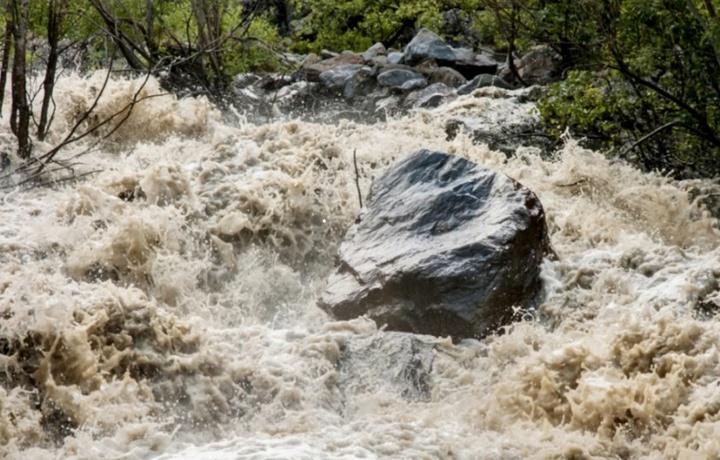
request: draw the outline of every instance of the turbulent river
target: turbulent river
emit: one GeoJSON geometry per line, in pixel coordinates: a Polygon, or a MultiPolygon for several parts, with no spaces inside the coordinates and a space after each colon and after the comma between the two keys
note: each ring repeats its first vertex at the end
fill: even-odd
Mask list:
{"type": "MultiPolygon", "coordinates": [[[[720,276],[718,223],[704,206],[702,192],[717,189],[708,181],[679,182],[612,161],[569,138],[553,158],[542,158],[534,148],[520,148],[512,157],[472,143],[466,134],[447,141],[444,127],[449,117],[473,117],[492,127],[533,115],[533,107],[498,89],[486,89],[436,108],[370,125],[344,121],[324,125],[292,120],[251,123],[240,114],[222,115],[205,101],[159,96],[142,101],[117,133],[85,154],[93,138],[72,145],[61,154],[82,178],[48,187],[3,190],[0,208],[0,457],[11,459],[105,458],[220,459],[350,459],[719,458],[720,454],[720,322],[714,317],[720,276]],[[335,321],[315,306],[343,235],[359,213],[352,154],[356,151],[363,194],[384,166],[420,148],[436,149],[462,156],[517,179],[536,193],[545,207],[552,244],[559,258],[543,262],[546,301],[500,335],[453,344],[449,338],[424,337],[434,344],[429,401],[408,400],[386,383],[387,369],[368,370],[369,385],[340,387],[336,367],[348,340],[384,333],[370,320],[335,321]]],[[[54,130],[38,152],[60,142],[102,85],[102,75],[87,78],[67,77],[57,86],[54,130]]],[[[123,107],[141,82],[111,80],[97,108],[98,120],[123,107]]],[[[0,140],[8,150],[13,143],[5,108],[0,140]]],[[[142,95],[161,94],[152,80],[142,95]]]]}

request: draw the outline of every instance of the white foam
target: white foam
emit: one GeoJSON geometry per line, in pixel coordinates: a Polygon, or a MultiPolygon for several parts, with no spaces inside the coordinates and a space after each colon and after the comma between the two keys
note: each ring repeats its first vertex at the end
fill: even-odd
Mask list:
{"type": "MultiPolygon", "coordinates": [[[[156,97],[145,100],[117,135],[83,157],[83,168],[103,171],[63,187],[8,192],[0,209],[0,351],[0,444],[10,458],[337,458],[536,458],[582,456],[649,458],[720,455],[717,393],[719,324],[691,316],[697,302],[717,300],[718,223],[690,198],[682,184],[611,161],[569,140],[554,160],[543,159],[527,148],[510,160],[463,135],[446,141],[445,121],[460,115],[476,117],[488,126],[535,115],[530,104],[518,104],[489,89],[456,100],[449,105],[370,126],[346,122],[326,126],[297,121],[226,126],[206,101],[156,97]],[[337,362],[348,339],[378,333],[371,321],[332,322],[314,303],[330,270],[338,243],[358,212],[352,152],[357,154],[363,192],[386,164],[418,148],[441,149],[505,172],[536,192],[545,208],[557,261],[544,261],[542,274],[549,297],[534,315],[508,329],[505,335],[456,344],[440,339],[436,345],[430,402],[409,402],[393,392],[344,394],[337,385],[337,362]]],[[[58,84],[58,121],[49,142],[60,139],[89,100],[101,77],[70,77],[58,84]]],[[[112,80],[102,104],[103,115],[122,107],[137,88],[138,81],[112,80]]],[[[145,94],[160,93],[152,81],[145,94]]]]}

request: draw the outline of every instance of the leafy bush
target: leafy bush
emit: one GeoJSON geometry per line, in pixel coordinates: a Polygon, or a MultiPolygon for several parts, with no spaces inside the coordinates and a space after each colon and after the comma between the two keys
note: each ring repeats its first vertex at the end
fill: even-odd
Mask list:
{"type": "Polygon", "coordinates": [[[378,41],[388,46],[396,45],[402,37],[411,38],[416,28],[425,27],[436,29],[440,26],[442,18],[441,11],[444,3],[440,0],[420,0],[408,1],[386,0],[358,0],[331,2],[324,0],[303,0],[295,2],[295,10],[308,12],[299,22],[298,40],[292,49],[298,52],[317,52],[323,49],[339,51],[346,50],[365,50],[378,41]]]}
{"type": "Polygon", "coordinates": [[[596,40],[582,48],[583,62],[587,70],[570,73],[566,80],[551,87],[539,104],[541,113],[555,135],[568,127],[574,132],[590,139],[646,169],[669,172],[679,177],[694,176],[712,176],[720,174],[720,88],[717,77],[720,72],[719,34],[720,24],[716,13],[691,0],[648,1],[642,0],[627,0],[606,5],[584,19],[585,27],[598,31],[596,40]]]}

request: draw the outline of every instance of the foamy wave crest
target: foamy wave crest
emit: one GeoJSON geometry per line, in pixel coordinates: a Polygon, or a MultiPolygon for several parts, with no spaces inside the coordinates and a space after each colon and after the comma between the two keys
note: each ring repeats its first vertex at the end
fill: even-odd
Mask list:
{"type": "MultiPolygon", "coordinates": [[[[110,141],[83,157],[84,164],[101,171],[64,187],[31,189],[4,194],[0,216],[0,445],[9,458],[97,458],[101,457],[228,458],[242,454],[259,458],[413,458],[716,457],[720,454],[717,380],[720,325],[715,317],[720,279],[717,223],[698,194],[712,193],[712,182],[679,183],[656,174],[646,174],[569,141],[550,159],[534,148],[521,148],[511,157],[473,142],[466,132],[448,141],[445,124],[456,116],[472,117],[485,127],[535,118],[532,104],[517,102],[515,93],[487,89],[443,106],[371,126],[348,122],[326,125],[296,121],[227,125],[204,100],[178,100],[166,95],[144,99],[110,141]],[[497,336],[454,344],[446,338],[426,338],[435,348],[427,402],[407,401],[378,376],[371,389],[342,386],[339,365],[352,339],[383,336],[382,328],[364,317],[348,322],[333,321],[315,305],[343,234],[359,214],[356,179],[363,194],[385,165],[419,148],[445,150],[506,173],[534,190],[544,205],[557,259],[543,261],[546,302],[497,336]]],[[[71,76],[59,83],[53,142],[60,140],[90,105],[104,78],[98,73],[86,79],[71,76]]],[[[143,81],[112,79],[98,106],[101,118],[124,107],[143,81]]],[[[150,79],[142,95],[161,94],[156,81],[150,79]]]]}

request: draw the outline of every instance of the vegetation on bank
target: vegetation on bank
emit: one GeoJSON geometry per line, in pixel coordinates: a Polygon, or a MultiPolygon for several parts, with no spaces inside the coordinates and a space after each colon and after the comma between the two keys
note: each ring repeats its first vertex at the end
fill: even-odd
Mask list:
{"type": "MultiPolygon", "coordinates": [[[[680,177],[697,176],[716,177],[720,172],[720,0],[351,0],[49,0],[45,1],[9,0],[2,3],[0,31],[3,35],[1,88],[9,86],[13,104],[9,115],[20,157],[33,163],[32,139],[44,139],[53,121],[53,85],[63,68],[74,63],[84,69],[107,68],[157,76],[165,88],[182,95],[205,95],[220,101],[237,73],[249,71],[283,71],[291,69],[283,54],[350,49],[362,51],[377,41],[400,50],[420,27],[430,27],[455,45],[491,48],[515,57],[537,44],[548,44],[561,56],[565,70],[562,81],[549,86],[538,105],[549,132],[557,137],[566,130],[647,170],[659,170],[680,177]],[[31,86],[27,77],[34,68],[44,74],[38,88],[31,86]]],[[[94,129],[88,113],[65,142],[72,142],[94,129]]],[[[138,100],[134,100],[111,123],[118,123],[138,100]]],[[[34,165],[42,171],[54,153],[34,165]]],[[[512,70],[514,59],[507,59],[512,70]]]]}

